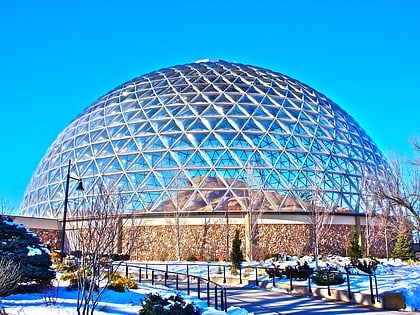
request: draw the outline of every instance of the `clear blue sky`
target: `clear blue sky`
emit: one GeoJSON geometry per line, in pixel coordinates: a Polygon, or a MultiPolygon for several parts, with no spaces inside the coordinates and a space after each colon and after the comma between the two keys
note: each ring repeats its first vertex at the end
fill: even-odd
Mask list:
{"type": "Polygon", "coordinates": [[[410,155],[409,138],[420,131],[420,1],[413,0],[339,1],[283,1],[277,0],[239,1],[98,1],[16,1],[0,1],[0,124],[1,144],[0,167],[0,198],[8,200],[18,207],[31,176],[48,147],[72,119],[98,98],[122,83],[153,70],[206,58],[221,59],[264,67],[288,75],[313,87],[333,100],[357,120],[384,153],[395,151],[410,155]]]}

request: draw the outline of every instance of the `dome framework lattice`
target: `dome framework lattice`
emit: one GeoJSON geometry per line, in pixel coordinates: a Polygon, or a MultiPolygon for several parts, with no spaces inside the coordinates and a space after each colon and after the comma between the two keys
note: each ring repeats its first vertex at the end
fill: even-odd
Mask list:
{"type": "MultiPolygon", "coordinates": [[[[364,176],[379,177],[384,173],[384,160],[376,146],[353,118],[332,101],[308,86],[281,74],[257,67],[220,61],[206,61],[162,69],[139,77],[125,83],[97,100],[70,123],[49,148],[32,177],[21,205],[21,215],[59,218],[62,212],[68,161],[73,160],[72,173],[82,178],[87,196],[94,194],[100,185],[119,193],[124,199],[127,211],[165,211],[178,207],[184,211],[212,211],[245,210],[251,206],[273,211],[296,209],[307,210],[315,188],[320,191],[325,204],[339,210],[363,212],[361,193],[364,176]]],[[[69,196],[70,203],[76,203],[80,197],[71,184],[69,196]]]]}

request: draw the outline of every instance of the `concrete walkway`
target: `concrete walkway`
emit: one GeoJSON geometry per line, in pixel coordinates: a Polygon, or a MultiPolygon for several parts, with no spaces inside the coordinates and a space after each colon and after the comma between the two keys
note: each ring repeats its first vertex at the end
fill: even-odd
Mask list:
{"type": "Polygon", "coordinates": [[[307,297],[296,295],[291,295],[278,292],[255,288],[245,287],[238,288],[232,287],[227,288],[227,298],[228,306],[235,306],[245,308],[251,313],[258,315],[262,314],[266,315],[301,314],[309,315],[316,314],[339,314],[343,315],[352,314],[375,314],[379,315],[383,314],[390,315],[396,314],[400,315],[411,314],[407,312],[403,312],[384,310],[378,310],[347,303],[338,303],[321,299],[307,297]]]}

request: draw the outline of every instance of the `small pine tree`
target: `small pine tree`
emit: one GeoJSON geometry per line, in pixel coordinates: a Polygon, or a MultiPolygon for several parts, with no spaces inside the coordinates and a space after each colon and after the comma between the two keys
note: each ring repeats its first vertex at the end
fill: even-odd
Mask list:
{"type": "Polygon", "coordinates": [[[51,268],[52,265],[49,250],[42,244],[37,236],[22,225],[13,223],[13,219],[2,216],[0,216],[0,257],[3,257],[13,262],[21,267],[21,281],[28,283],[34,281],[40,284],[47,284],[55,277],[55,273],[51,268]]]}
{"type": "Polygon", "coordinates": [[[356,230],[354,229],[353,228],[350,239],[350,244],[348,249],[348,253],[350,258],[355,261],[357,260],[363,256],[362,249],[359,243],[359,237],[356,230]]]}
{"type": "Polygon", "coordinates": [[[403,260],[415,259],[415,255],[407,237],[402,234],[399,234],[395,245],[392,254],[392,256],[395,260],[395,258],[399,258],[403,260]]]}
{"type": "Polygon", "coordinates": [[[236,230],[234,238],[232,242],[232,248],[230,258],[232,264],[232,268],[236,270],[238,268],[239,268],[243,260],[243,254],[241,250],[241,241],[239,235],[239,230],[236,230]]]}

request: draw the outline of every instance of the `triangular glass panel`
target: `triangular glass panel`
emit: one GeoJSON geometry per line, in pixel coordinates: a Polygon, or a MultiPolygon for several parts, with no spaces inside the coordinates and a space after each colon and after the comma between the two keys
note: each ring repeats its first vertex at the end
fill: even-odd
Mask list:
{"type": "Polygon", "coordinates": [[[200,93],[198,93],[195,97],[190,100],[189,103],[196,104],[207,104],[209,103],[207,99],[203,97],[204,96],[200,93]]]}

